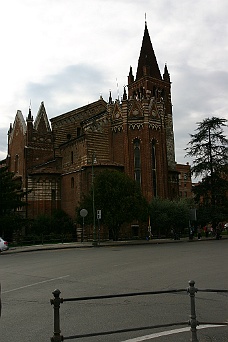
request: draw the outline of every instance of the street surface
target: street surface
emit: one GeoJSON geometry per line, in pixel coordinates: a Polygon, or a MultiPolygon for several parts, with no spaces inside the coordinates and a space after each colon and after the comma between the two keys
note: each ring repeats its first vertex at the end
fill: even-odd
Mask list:
{"type": "MultiPolygon", "coordinates": [[[[161,244],[134,246],[114,246],[95,248],[81,248],[39,251],[13,254],[1,253],[0,258],[0,280],[2,287],[2,316],[0,320],[0,340],[8,342],[42,342],[49,341],[53,333],[53,307],[50,303],[52,293],[56,288],[60,289],[62,298],[116,294],[121,293],[165,290],[187,288],[189,280],[193,279],[199,289],[228,289],[228,275],[227,271],[228,249],[228,240],[199,242],[161,244]]],[[[62,303],[60,308],[61,330],[64,337],[90,333],[178,322],[184,322],[189,320],[190,310],[190,297],[185,293],[143,296],[62,303]]],[[[72,339],[72,341],[90,342],[95,341],[101,342],[176,341],[190,341],[191,336],[188,325],[121,333],[113,335],[72,339]]],[[[228,320],[228,294],[197,292],[196,297],[196,312],[198,321],[205,322],[223,322],[228,320]]],[[[207,327],[200,326],[197,331],[199,342],[216,341],[224,342],[228,340],[228,327],[207,327]]]]}

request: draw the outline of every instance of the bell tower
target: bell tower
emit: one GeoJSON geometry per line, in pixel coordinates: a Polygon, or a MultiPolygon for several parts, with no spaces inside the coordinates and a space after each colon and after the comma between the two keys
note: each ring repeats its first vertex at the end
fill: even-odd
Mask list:
{"type": "MultiPolygon", "coordinates": [[[[131,66],[128,78],[128,99],[136,99],[141,100],[146,99],[150,100],[150,104],[155,103],[163,104],[164,119],[163,122],[166,133],[167,153],[168,168],[171,170],[175,170],[175,160],[174,145],[173,124],[172,107],[171,96],[171,83],[167,65],[165,64],[163,76],[162,78],[157,61],[151,41],[146,22],[145,23],[145,28],[137,68],[136,77],[134,77],[131,66]]],[[[158,108],[160,106],[153,106],[158,108]]]]}
{"type": "MultiPolygon", "coordinates": [[[[144,33],[137,67],[136,76],[133,75],[132,66],[128,76],[128,126],[134,128],[134,132],[138,131],[137,138],[140,142],[141,160],[141,177],[140,181],[143,192],[149,199],[157,196],[165,198],[175,198],[178,194],[178,176],[176,170],[174,142],[172,106],[171,97],[171,84],[170,77],[167,65],[165,63],[163,75],[161,73],[157,61],[148,30],[147,23],[145,22],[144,33]],[[138,108],[138,116],[135,114],[138,108]]],[[[130,129],[132,142],[133,140],[133,133],[130,129]]],[[[129,163],[134,163],[132,159],[129,163]]],[[[128,144],[130,147],[130,139],[128,144]]]]}

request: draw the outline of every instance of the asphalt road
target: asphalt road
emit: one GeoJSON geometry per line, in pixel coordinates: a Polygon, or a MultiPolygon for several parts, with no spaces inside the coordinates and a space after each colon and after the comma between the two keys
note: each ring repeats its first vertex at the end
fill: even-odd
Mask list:
{"type": "MultiPolygon", "coordinates": [[[[23,341],[30,342],[40,342],[49,341],[53,333],[53,308],[50,303],[52,292],[56,288],[60,289],[62,298],[66,298],[134,292],[163,290],[187,288],[189,279],[193,279],[199,289],[228,289],[227,261],[228,257],[228,240],[220,241],[213,240],[207,242],[129,246],[115,246],[95,248],[82,248],[41,251],[27,253],[5,254],[0,254],[0,281],[2,285],[2,316],[0,320],[0,340],[8,342],[23,341]]],[[[173,294],[131,297],[94,301],[64,302],[60,309],[62,333],[64,337],[88,333],[177,322],[188,321],[190,313],[190,297],[185,293],[173,294]]],[[[189,341],[191,336],[189,331],[182,330],[188,326],[184,325],[135,332],[121,333],[114,335],[73,339],[72,341],[124,342],[153,341],[189,341]]],[[[196,307],[197,319],[202,322],[223,322],[228,320],[228,294],[207,293],[199,292],[196,295],[196,307]]],[[[197,330],[199,341],[228,341],[228,327],[211,327],[197,330]]]]}

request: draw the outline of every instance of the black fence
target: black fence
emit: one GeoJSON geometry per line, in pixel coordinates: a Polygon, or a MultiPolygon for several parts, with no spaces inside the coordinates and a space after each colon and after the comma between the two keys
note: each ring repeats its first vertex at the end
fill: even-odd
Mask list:
{"type": "Polygon", "coordinates": [[[77,237],[76,233],[74,234],[71,233],[67,234],[56,234],[54,233],[52,234],[28,235],[15,238],[11,244],[10,242],[10,247],[15,246],[22,246],[39,245],[64,243],[71,242],[75,242],[77,241],[77,237]]]}
{"type": "Polygon", "coordinates": [[[198,342],[197,333],[197,326],[201,324],[228,325],[228,322],[199,322],[196,317],[195,302],[195,293],[198,292],[224,293],[228,293],[228,290],[212,289],[197,289],[195,286],[195,282],[191,280],[187,289],[178,289],[157,291],[153,291],[130,293],[125,293],[113,295],[105,295],[85,297],[67,298],[60,298],[60,293],[61,293],[59,289],[54,290],[53,293],[54,298],[50,300],[50,301],[54,308],[54,332],[51,338],[51,342],[58,342],[66,340],[71,340],[80,338],[93,337],[105,335],[111,335],[119,333],[137,331],[148,330],[156,328],[163,328],[173,326],[181,326],[186,325],[190,326],[191,341],[198,342]],[[72,335],[74,336],[65,336],[61,335],[60,324],[60,305],[64,302],[73,302],[92,300],[96,300],[116,298],[141,296],[156,295],[179,293],[184,292],[188,294],[190,298],[190,319],[187,321],[177,322],[173,322],[165,324],[157,325],[145,326],[108,331],[104,331],[96,333],[91,332],[91,333],[72,335]]]}

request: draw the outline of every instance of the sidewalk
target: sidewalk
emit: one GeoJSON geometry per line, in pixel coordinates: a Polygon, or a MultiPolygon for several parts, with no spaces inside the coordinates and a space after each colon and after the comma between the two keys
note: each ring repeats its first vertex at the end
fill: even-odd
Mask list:
{"type": "MultiPolygon", "coordinates": [[[[181,238],[180,240],[166,239],[152,239],[148,241],[146,240],[137,240],[115,241],[110,241],[100,242],[97,247],[93,246],[92,241],[86,242],[74,242],[66,243],[50,244],[38,245],[24,246],[10,247],[8,250],[1,253],[8,254],[37,251],[44,250],[56,250],[60,249],[79,248],[91,248],[117,246],[145,245],[161,244],[172,243],[192,243],[196,242],[198,243],[208,241],[212,241],[216,238],[207,237],[209,238],[202,237],[201,241],[196,238],[189,240],[189,238],[181,238]]],[[[228,235],[222,236],[222,240],[228,239],[228,235]]]]}

